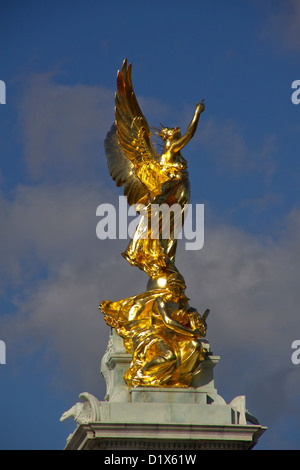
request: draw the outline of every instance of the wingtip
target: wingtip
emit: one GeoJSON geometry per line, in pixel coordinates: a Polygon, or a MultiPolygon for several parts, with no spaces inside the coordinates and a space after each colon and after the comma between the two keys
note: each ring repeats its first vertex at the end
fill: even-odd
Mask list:
{"type": "Polygon", "coordinates": [[[127,58],[125,58],[122,65],[122,71],[121,71],[123,75],[124,77],[127,69],[127,58]]]}
{"type": "Polygon", "coordinates": [[[117,75],[117,88],[120,93],[121,88],[122,90],[123,84],[123,76],[124,78],[123,72],[123,68],[122,71],[118,70],[117,75]]]}
{"type": "Polygon", "coordinates": [[[132,65],[131,61],[130,63],[128,63],[128,59],[126,58],[125,58],[122,65],[122,72],[125,72],[131,70],[132,66],[132,65]]]}

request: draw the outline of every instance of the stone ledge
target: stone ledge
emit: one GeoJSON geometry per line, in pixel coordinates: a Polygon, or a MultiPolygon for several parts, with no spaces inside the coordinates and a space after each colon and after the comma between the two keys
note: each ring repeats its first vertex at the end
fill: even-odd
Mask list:
{"type": "Polygon", "coordinates": [[[116,449],[125,450],[138,450],[143,449],[147,450],[166,449],[222,449],[249,450],[253,448],[261,435],[265,431],[266,427],[247,425],[243,426],[239,425],[214,426],[204,425],[189,425],[157,424],[158,425],[144,424],[100,423],[91,423],[78,426],[64,450],[112,450],[116,449]]]}

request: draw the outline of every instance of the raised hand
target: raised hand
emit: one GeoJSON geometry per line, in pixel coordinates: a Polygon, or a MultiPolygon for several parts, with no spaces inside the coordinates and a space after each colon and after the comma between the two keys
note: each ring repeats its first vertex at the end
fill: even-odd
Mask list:
{"type": "Polygon", "coordinates": [[[204,98],[201,102],[196,104],[196,112],[200,114],[205,110],[204,98]]]}

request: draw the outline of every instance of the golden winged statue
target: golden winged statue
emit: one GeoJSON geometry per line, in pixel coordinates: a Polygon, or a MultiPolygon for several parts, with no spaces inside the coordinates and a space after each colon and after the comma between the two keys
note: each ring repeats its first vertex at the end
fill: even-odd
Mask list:
{"type": "Polygon", "coordinates": [[[101,301],[100,307],[107,323],[114,328],[119,335],[123,337],[126,350],[134,355],[131,366],[125,375],[126,382],[131,386],[166,386],[187,387],[198,370],[206,354],[201,340],[205,335],[208,310],[202,316],[188,305],[188,300],[185,294],[185,282],[175,265],[175,257],[177,245],[176,227],[181,227],[184,221],[185,209],[190,200],[190,185],[186,161],[181,154],[181,150],[195,134],[200,116],[205,108],[203,100],[197,103],[193,118],[183,136],[179,127],[171,128],[162,126],[154,131],[162,140],[163,150],[160,155],[156,150],[151,139],[151,130],[141,110],[134,92],[131,76],[132,65],[125,59],[121,70],[117,75],[117,91],[115,97],[115,122],[105,138],[105,150],[109,172],[117,186],[124,186],[124,193],[129,205],[134,205],[141,218],[134,235],[123,255],[130,264],[142,270],[150,277],[146,292],[132,297],[114,302],[110,301],[101,301]],[[161,208],[163,206],[180,208],[168,219],[169,225],[168,237],[164,236],[164,222],[161,216],[161,208]],[[180,224],[175,223],[180,219],[180,224]]]}

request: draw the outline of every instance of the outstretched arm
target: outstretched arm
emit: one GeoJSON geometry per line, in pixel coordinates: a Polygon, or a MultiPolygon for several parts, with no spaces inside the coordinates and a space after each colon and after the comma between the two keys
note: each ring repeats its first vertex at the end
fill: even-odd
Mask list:
{"type": "Polygon", "coordinates": [[[204,100],[203,100],[199,103],[197,103],[193,119],[190,123],[186,132],[178,141],[173,143],[171,146],[170,151],[177,152],[181,150],[190,140],[194,135],[196,131],[201,113],[205,110],[204,100]]]}

